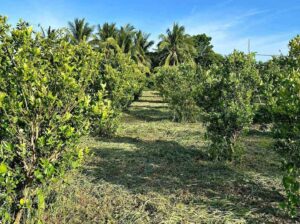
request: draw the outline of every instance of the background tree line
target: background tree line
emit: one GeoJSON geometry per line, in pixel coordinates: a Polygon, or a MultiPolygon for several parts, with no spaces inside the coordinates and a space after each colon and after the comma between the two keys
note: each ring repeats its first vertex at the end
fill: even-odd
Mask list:
{"type": "MultiPolygon", "coordinates": [[[[105,23],[96,27],[92,26],[83,19],[76,19],[72,22],[68,23],[72,41],[76,42],[87,41],[97,47],[101,47],[101,43],[114,39],[123,52],[131,55],[131,57],[135,62],[153,68],[163,65],[168,65],[172,66],[187,61],[193,61],[197,64],[207,67],[213,64],[222,62],[223,58],[221,55],[214,52],[211,42],[212,38],[204,34],[192,36],[185,33],[185,27],[175,23],[171,29],[167,29],[166,34],[161,34],[159,37],[159,42],[156,49],[153,48],[154,42],[153,40],[149,40],[151,34],[144,33],[143,31],[135,29],[134,25],[127,24],[118,28],[116,23],[105,23]]],[[[49,26],[47,33],[50,35],[53,31],[49,26]]]]}

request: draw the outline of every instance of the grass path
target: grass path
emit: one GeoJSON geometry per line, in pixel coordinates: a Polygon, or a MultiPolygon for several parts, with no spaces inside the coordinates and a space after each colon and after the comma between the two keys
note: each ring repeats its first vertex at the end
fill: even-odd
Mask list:
{"type": "Polygon", "coordinates": [[[111,139],[95,138],[88,137],[84,139],[82,144],[91,148],[93,153],[81,172],[76,172],[69,174],[64,184],[58,183],[53,198],[56,198],[45,216],[45,223],[214,223],[296,223],[286,217],[278,208],[278,201],[282,200],[280,180],[280,158],[271,150],[272,140],[268,135],[255,131],[243,138],[247,151],[245,156],[239,164],[217,163],[207,160],[205,151],[204,128],[201,123],[192,124],[188,123],[176,123],[171,121],[171,115],[166,105],[155,91],[145,91],[139,101],[134,103],[127,113],[123,115],[121,125],[116,137],[111,139]]]}

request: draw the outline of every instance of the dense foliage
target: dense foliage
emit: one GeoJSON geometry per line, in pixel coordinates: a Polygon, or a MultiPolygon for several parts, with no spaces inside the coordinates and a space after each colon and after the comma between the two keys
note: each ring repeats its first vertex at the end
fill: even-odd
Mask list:
{"type": "MultiPolygon", "coordinates": [[[[0,22],[0,111],[0,131],[1,135],[0,152],[0,217],[3,222],[9,222],[15,219],[17,224],[22,218],[27,218],[33,215],[39,215],[45,207],[45,203],[42,188],[50,181],[63,174],[66,169],[78,166],[86,149],[78,147],[78,139],[88,131],[90,121],[89,117],[91,104],[90,97],[86,92],[98,73],[98,55],[86,44],[72,45],[63,38],[50,39],[44,38],[39,33],[35,35],[30,27],[26,23],[20,22],[15,29],[6,24],[6,18],[1,17],[0,22]]],[[[99,109],[103,113],[107,113],[106,108],[103,104],[99,109]]]]}
{"type": "Polygon", "coordinates": [[[157,71],[155,76],[156,82],[156,86],[160,92],[164,99],[169,104],[170,108],[173,112],[173,119],[177,121],[196,121],[199,117],[200,112],[199,108],[196,104],[193,96],[196,88],[196,83],[198,83],[197,77],[198,77],[196,66],[193,64],[181,64],[177,66],[168,66],[160,67],[157,71]]]}
{"type": "Polygon", "coordinates": [[[260,79],[255,64],[254,55],[246,55],[240,52],[234,51],[232,54],[226,57],[223,65],[214,67],[202,73],[201,80],[196,95],[197,104],[205,111],[204,121],[207,125],[207,136],[210,141],[211,139],[210,154],[213,158],[220,160],[231,160],[240,156],[242,152],[243,147],[239,144],[238,140],[242,132],[249,127],[253,120],[255,108],[254,101],[255,93],[260,83],[260,79]]]}
{"type": "Polygon", "coordinates": [[[283,178],[283,182],[287,195],[287,200],[283,205],[289,212],[291,216],[295,216],[297,209],[300,205],[300,183],[299,179],[300,157],[300,81],[300,72],[299,67],[300,57],[299,53],[300,43],[300,36],[298,36],[289,42],[290,51],[288,56],[277,59],[275,58],[269,62],[269,66],[267,71],[268,79],[264,86],[266,87],[265,95],[269,106],[272,112],[274,126],[273,131],[276,141],[275,148],[282,156],[284,158],[283,167],[285,174],[283,178]]]}
{"type": "Polygon", "coordinates": [[[194,60],[196,64],[202,66],[203,68],[207,68],[213,65],[219,64],[218,65],[222,64],[223,60],[223,56],[220,55],[213,51],[213,46],[211,43],[212,38],[208,36],[205,34],[200,34],[191,37],[195,51],[194,60]]]}
{"type": "Polygon", "coordinates": [[[201,67],[197,67],[192,64],[181,64],[177,66],[166,66],[159,68],[156,77],[157,87],[174,112],[174,119],[181,121],[196,121],[201,110],[204,119],[203,120],[207,125],[207,138],[211,140],[210,153],[211,157],[219,160],[226,159],[231,160],[241,154],[242,147],[238,143],[238,139],[242,131],[249,127],[252,122],[256,108],[255,103],[256,92],[261,82],[255,64],[254,55],[246,55],[240,52],[235,51],[225,59],[223,65],[216,65],[207,70],[201,67]]]}
{"type": "Polygon", "coordinates": [[[100,63],[100,72],[94,87],[98,88],[101,84],[105,84],[105,88],[107,91],[109,99],[111,99],[114,107],[120,110],[126,109],[130,104],[134,100],[135,96],[140,94],[145,84],[146,78],[147,67],[137,64],[131,59],[130,55],[123,53],[114,39],[108,39],[107,41],[103,42],[101,48],[98,50],[103,54],[103,59],[100,63]]]}
{"type": "MultiPolygon", "coordinates": [[[[97,100],[102,106],[103,104],[102,98],[107,99],[105,105],[110,108],[107,114],[102,114],[103,119],[99,121],[98,116],[92,116],[95,122],[92,122],[92,130],[94,134],[101,135],[110,136],[117,130],[120,113],[128,108],[131,103],[141,94],[146,82],[146,72],[149,70],[143,65],[135,63],[128,54],[124,54],[116,42],[113,38],[109,38],[102,42],[100,46],[94,49],[101,54],[101,59],[98,60],[99,66],[98,74],[89,89],[93,96],[92,101],[97,100]],[[104,94],[97,94],[100,90],[105,90],[104,94]]],[[[95,109],[96,113],[101,113],[101,110],[95,109]]]]}
{"type": "Polygon", "coordinates": [[[28,218],[39,217],[45,207],[44,190],[48,183],[63,175],[66,169],[77,167],[82,159],[86,149],[78,147],[80,137],[88,133],[110,135],[115,131],[118,125],[118,118],[121,111],[127,108],[134,99],[142,90],[145,80],[146,66],[136,64],[129,56],[121,51],[118,46],[99,49],[94,50],[84,39],[74,42],[65,31],[50,30],[46,33],[35,33],[27,23],[20,22],[15,29],[6,24],[6,18],[1,17],[0,32],[0,56],[1,62],[0,71],[0,127],[1,139],[0,152],[0,205],[0,216],[3,222],[19,221],[28,218]]]}

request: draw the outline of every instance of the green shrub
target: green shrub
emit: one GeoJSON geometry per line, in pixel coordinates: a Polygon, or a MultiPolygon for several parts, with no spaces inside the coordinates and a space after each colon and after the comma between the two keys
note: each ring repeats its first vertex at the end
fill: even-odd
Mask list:
{"type": "Polygon", "coordinates": [[[89,87],[89,93],[92,97],[91,99],[93,106],[91,107],[92,113],[90,116],[92,120],[91,130],[93,135],[109,136],[113,135],[118,127],[120,115],[122,111],[127,109],[132,102],[132,101],[136,100],[141,93],[146,83],[146,73],[149,69],[144,66],[136,64],[130,57],[130,55],[123,53],[116,41],[112,38],[108,38],[107,40],[101,43],[99,47],[95,49],[99,54],[99,70],[94,82],[89,87]]]}
{"type": "Polygon", "coordinates": [[[238,141],[241,134],[252,122],[255,110],[254,99],[256,90],[260,83],[260,79],[255,64],[254,55],[246,55],[240,52],[234,51],[232,54],[225,58],[224,66],[213,66],[210,70],[202,72],[200,81],[195,96],[198,106],[202,108],[205,113],[204,120],[207,126],[207,136],[210,141],[211,139],[210,156],[218,160],[231,160],[239,157],[244,149],[238,141]]]}
{"type": "Polygon", "coordinates": [[[277,92],[274,109],[275,116],[274,125],[274,136],[277,140],[275,146],[276,151],[280,153],[284,159],[283,166],[284,171],[283,184],[286,190],[287,200],[282,205],[293,218],[297,213],[297,209],[300,205],[300,174],[299,170],[300,166],[300,94],[300,72],[298,71],[282,72],[282,82],[280,86],[277,86],[277,92]]]}
{"type": "Polygon", "coordinates": [[[90,132],[92,135],[99,136],[104,136],[108,137],[113,136],[117,129],[119,124],[120,112],[114,108],[113,107],[111,100],[106,97],[101,90],[106,88],[103,86],[101,87],[103,88],[99,88],[97,93],[93,94],[91,94],[92,98],[89,117],[91,122],[90,132]]]}
{"type": "Polygon", "coordinates": [[[258,106],[258,110],[257,110],[254,118],[254,122],[261,124],[272,123],[274,119],[276,120],[280,119],[280,115],[280,114],[275,115],[271,106],[274,92],[273,89],[280,85],[283,68],[286,67],[287,61],[286,57],[282,56],[278,58],[273,58],[273,59],[264,63],[260,63],[258,67],[260,75],[263,85],[259,85],[258,94],[256,100],[258,106]]]}
{"type": "Polygon", "coordinates": [[[128,108],[136,96],[140,94],[144,87],[146,83],[146,73],[149,69],[141,65],[136,64],[130,57],[131,56],[122,52],[122,51],[114,39],[109,38],[106,42],[102,43],[100,50],[103,56],[100,66],[100,74],[96,82],[96,89],[103,82],[106,86],[108,97],[112,102],[114,108],[121,110],[128,108]]]}
{"type": "Polygon", "coordinates": [[[273,58],[270,62],[270,68],[267,72],[268,80],[265,81],[265,95],[267,99],[268,105],[271,108],[274,126],[273,129],[274,138],[276,139],[275,148],[278,153],[283,157],[283,171],[284,169],[283,183],[286,193],[286,200],[281,206],[286,209],[290,216],[295,217],[300,204],[300,140],[300,72],[299,68],[300,62],[300,57],[299,53],[300,45],[300,35],[291,40],[289,44],[290,51],[287,57],[273,58]]]}
{"type": "Polygon", "coordinates": [[[169,106],[173,112],[173,119],[177,121],[196,121],[199,117],[200,111],[195,102],[193,96],[197,81],[197,70],[195,65],[187,64],[181,64],[177,66],[165,66],[158,68],[155,77],[156,86],[166,102],[170,105],[169,106]]]}
{"type": "MultiPolygon", "coordinates": [[[[43,190],[49,183],[64,174],[67,169],[77,167],[83,158],[86,149],[78,147],[79,138],[89,131],[91,108],[91,96],[86,94],[89,87],[99,72],[99,55],[88,45],[83,42],[77,45],[72,45],[66,41],[64,35],[60,35],[52,39],[44,38],[38,33],[33,33],[32,28],[22,21],[15,28],[11,28],[6,22],[6,18],[0,16],[0,218],[2,223],[19,222],[31,217],[39,217],[45,207],[45,202],[43,190]]],[[[104,106],[98,114],[108,113],[104,109],[109,107],[104,106]]]]}

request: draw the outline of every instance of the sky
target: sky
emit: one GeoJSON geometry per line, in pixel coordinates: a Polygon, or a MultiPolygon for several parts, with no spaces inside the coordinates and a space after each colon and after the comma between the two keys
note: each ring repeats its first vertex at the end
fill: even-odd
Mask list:
{"type": "MultiPolygon", "coordinates": [[[[209,0],[126,0],[15,0],[0,0],[0,14],[8,16],[10,24],[15,24],[20,18],[31,23],[35,28],[39,24],[46,27],[50,25],[55,28],[67,26],[68,21],[72,21],[75,18],[85,18],[89,23],[94,25],[101,24],[105,22],[115,22],[119,26],[129,23],[133,24],[137,28],[151,34],[151,38],[157,42],[159,34],[165,33],[166,29],[176,22],[186,27],[186,32],[192,35],[204,33],[212,37],[212,43],[216,52],[226,55],[235,49],[243,51],[247,51],[248,47],[248,40],[250,40],[250,47],[251,51],[261,54],[271,55],[286,54],[288,51],[288,41],[295,36],[300,33],[300,0],[209,0]]],[[[259,56],[258,60],[266,60],[268,57],[259,56]]]]}

